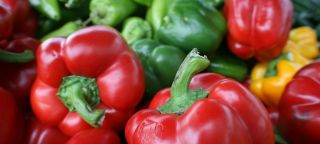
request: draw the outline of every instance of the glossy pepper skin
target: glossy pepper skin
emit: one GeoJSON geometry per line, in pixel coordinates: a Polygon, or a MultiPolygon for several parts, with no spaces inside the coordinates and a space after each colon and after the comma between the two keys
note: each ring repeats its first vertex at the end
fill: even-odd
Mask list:
{"type": "Polygon", "coordinates": [[[262,62],[255,65],[252,71],[251,76],[252,81],[250,85],[250,90],[264,102],[265,104],[273,106],[278,106],[282,94],[286,86],[290,81],[294,75],[299,69],[308,64],[318,55],[319,51],[317,47],[317,43],[316,34],[314,30],[308,27],[301,27],[294,29],[290,32],[289,39],[283,51],[283,55],[269,62],[262,62]]]}
{"type": "Polygon", "coordinates": [[[38,75],[31,92],[31,106],[37,118],[43,123],[53,126],[58,126],[67,135],[71,136],[80,131],[94,127],[111,128],[116,131],[121,130],[134,109],[141,99],[144,91],[144,83],[143,68],[135,54],[130,50],[125,42],[117,31],[111,27],[97,26],[92,26],[80,30],[74,33],[67,38],[56,38],[48,39],[40,45],[37,54],[38,75]]]}
{"type": "Polygon", "coordinates": [[[60,7],[58,1],[59,0],[29,0],[31,5],[39,12],[44,15],[48,18],[55,21],[59,21],[61,18],[61,14],[60,7]]]}
{"type": "Polygon", "coordinates": [[[165,1],[159,0],[154,0],[152,7],[150,9],[147,17],[152,25],[155,31],[155,37],[160,41],[166,44],[175,46],[180,48],[187,53],[191,51],[194,48],[198,48],[200,52],[202,52],[208,55],[212,55],[218,48],[221,43],[223,38],[226,31],[226,25],[225,20],[221,13],[214,7],[207,7],[206,4],[199,1],[191,0],[169,0],[165,1]]]}
{"type": "Polygon", "coordinates": [[[127,17],[135,11],[137,7],[135,3],[131,0],[116,0],[118,1],[110,0],[92,0],[90,3],[90,17],[92,21],[95,25],[115,26],[117,25],[121,22],[127,17]]]}
{"type": "Polygon", "coordinates": [[[293,13],[293,8],[291,0],[227,0],[225,2],[224,12],[227,22],[228,36],[228,44],[229,48],[234,54],[243,59],[248,59],[254,57],[260,61],[264,61],[269,60],[276,57],[280,55],[287,41],[292,19],[293,13]]]}
{"type": "Polygon", "coordinates": [[[214,56],[213,55],[212,61],[206,70],[206,71],[215,73],[223,75],[227,77],[232,78],[238,81],[244,81],[247,76],[249,70],[247,64],[242,60],[232,55],[226,54],[219,54],[219,53],[214,56]]]}
{"type": "Polygon", "coordinates": [[[320,68],[320,62],[318,61],[313,63],[306,66],[297,72],[293,79],[287,86],[284,92],[279,105],[279,124],[281,132],[283,133],[286,139],[290,143],[296,144],[301,143],[315,144],[320,142],[320,138],[319,129],[320,125],[319,116],[319,106],[320,92],[319,94],[320,80],[319,74],[320,68]]]}
{"type": "Polygon", "coordinates": [[[118,137],[112,130],[106,129],[90,129],[82,131],[78,133],[72,137],[69,137],[63,134],[58,128],[43,124],[36,120],[32,120],[29,127],[26,138],[25,143],[28,144],[64,144],[62,143],[69,144],[88,144],[92,143],[99,144],[106,143],[119,144],[120,142],[119,138],[118,137]]]}
{"type": "Polygon", "coordinates": [[[146,95],[145,99],[150,99],[159,90],[170,85],[174,79],[175,74],[186,55],[183,51],[176,47],[162,44],[157,41],[149,39],[142,39],[135,42],[130,46],[132,50],[137,53],[143,65],[146,82],[146,95]]]}
{"type": "Polygon", "coordinates": [[[5,144],[17,144],[21,143],[22,138],[23,126],[22,114],[20,112],[17,104],[14,98],[9,92],[2,88],[0,88],[0,106],[1,104],[0,113],[0,118],[1,116],[0,123],[0,128],[1,126],[0,133],[0,143],[5,144]]]}
{"type": "Polygon", "coordinates": [[[175,80],[170,88],[159,91],[151,102],[149,108],[140,111],[131,117],[127,124],[125,133],[128,144],[149,143],[157,144],[160,143],[182,143],[189,144],[216,143],[222,144],[229,143],[257,143],[261,144],[268,143],[274,143],[272,125],[265,108],[250,92],[239,83],[231,79],[226,78],[220,75],[212,73],[204,73],[196,75],[191,79],[194,74],[204,69],[210,62],[199,55],[189,54],[179,69],[175,80]]]}
{"type": "Polygon", "coordinates": [[[34,119],[30,121],[29,127],[27,131],[25,141],[24,143],[29,144],[60,144],[65,143],[68,141],[69,137],[63,134],[58,128],[47,125],[41,123],[37,120],[34,119]]]}
{"type": "MultiPolygon", "coordinates": [[[[1,69],[0,74],[0,86],[4,87],[5,88],[13,94],[16,98],[19,104],[26,105],[24,106],[28,105],[30,90],[34,81],[36,77],[37,72],[36,71],[36,60],[34,59],[30,61],[25,63],[20,63],[20,64],[4,62],[0,60],[0,65],[1,69]]],[[[2,50],[5,50],[10,52],[14,52],[19,54],[23,53],[27,50],[29,50],[29,52],[35,53],[39,43],[38,41],[30,37],[20,36],[22,37],[16,37],[16,38],[9,41],[4,40],[0,45],[1,45],[2,50]]]]}

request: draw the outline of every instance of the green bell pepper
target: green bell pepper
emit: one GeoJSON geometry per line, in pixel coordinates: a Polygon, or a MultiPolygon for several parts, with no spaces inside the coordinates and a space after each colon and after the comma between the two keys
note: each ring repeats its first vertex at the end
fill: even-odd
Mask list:
{"type": "Polygon", "coordinates": [[[169,45],[173,45],[183,49],[186,53],[190,51],[194,48],[198,48],[199,51],[208,55],[212,55],[220,45],[226,32],[226,22],[224,18],[220,12],[213,7],[213,6],[209,8],[205,5],[208,1],[187,0],[165,0],[154,0],[153,4],[151,8],[148,13],[147,19],[149,20],[156,31],[155,33],[155,37],[162,42],[169,45]]]}
{"type": "Polygon", "coordinates": [[[211,72],[217,73],[223,75],[227,77],[232,78],[238,81],[244,81],[248,73],[248,67],[246,63],[242,60],[234,56],[226,54],[217,54],[210,60],[211,62],[206,71],[211,72]]]}
{"type": "Polygon", "coordinates": [[[131,47],[133,51],[137,53],[143,65],[146,82],[146,95],[148,100],[160,89],[171,85],[177,71],[180,65],[183,61],[186,55],[183,51],[176,47],[162,44],[157,41],[149,39],[141,39],[133,43],[131,47]]]}
{"type": "Polygon", "coordinates": [[[134,42],[140,39],[152,38],[152,30],[151,26],[148,22],[143,19],[139,17],[133,17],[129,18],[125,21],[123,29],[121,33],[122,35],[129,45],[130,45],[134,42]]]}
{"type": "Polygon", "coordinates": [[[59,21],[61,17],[60,7],[58,1],[56,0],[29,0],[30,3],[32,7],[33,7],[42,14],[51,19],[52,20],[59,21]]]}
{"type": "Polygon", "coordinates": [[[90,17],[92,21],[95,25],[100,25],[115,26],[117,25],[136,10],[136,4],[131,0],[92,0],[89,7],[90,11],[90,17]]]}

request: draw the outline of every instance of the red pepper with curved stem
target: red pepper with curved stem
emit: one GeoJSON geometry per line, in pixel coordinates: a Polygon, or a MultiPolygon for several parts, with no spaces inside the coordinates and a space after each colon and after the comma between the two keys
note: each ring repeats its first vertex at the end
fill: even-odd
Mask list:
{"type": "Polygon", "coordinates": [[[248,59],[254,57],[260,61],[269,60],[276,57],[280,55],[287,41],[292,19],[293,13],[293,6],[291,0],[226,0],[225,2],[224,13],[227,20],[228,38],[228,44],[229,48],[234,54],[243,59],[248,59]]]}
{"type": "Polygon", "coordinates": [[[10,91],[16,98],[19,104],[27,105],[29,101],[30,90],[34,81],[36,77],[36,62],[34,59],[33,54],[38,46],[39,42],[33,38],[27,37],[19,37],[6,44],[1,45],[2,48],[0,52],[0,65],[1,69],[0,74],[0,85],[10,91]],[[10,54],[6,52],[14,52],[10,54]]]}
{"type": "Polygon", "coordinates": [[[144,81],[143,70],[138,58],[128,47],[126,43],[117,31],[110,27],[98,26],[92,26],[80,30],[70,35],[67,39],[61,38],[56,38],[48,39],[40,45],[37,53],[38,75],[31,92],[31,106],[37,118],[43,123],[54,126],[58,126],[66,134],[71,136],[80,131],[94,127],[111,128],[116,131],[123,128],[127,120],[131,115],[143,96],[144,88],[144,81]]]}
{"type": "Polygon", "coordinates": [[[279,104],[279,123],[280,129],[287,141],[294,144],[301,143],[316,144],[320,143],[320,135],[319,131],[320,127],[320,90],[319,92],[320,84],[320,74],[319,76],[320,68],[320,61],[308,65],[298,71],[291,82],[287,85],[279,104]]]}
{"type": "Polygon", "coordinates": [[[179,143],[189,144],[216,143],[222,144],[229,143],[248,144],[252,143],[261,144],[270,144],[274,143],[274,139],[272,125],[266,110],[260,101],[249,91],[239,83],[231,79],[226,78],[220,75],[212,73],[204,73],[196,75],[191,79],[194,74],[205,69],[210,62],[205,58],[200,56],[193,51],[186,57],[178,71],[176,77],[170,89],[165,89],[157,93],[150,105],[149,109],[142,110],[138,112],[130,118],[126,126],[125,133],[126,138],[129,144],[148,143],[156,144],[161,143],[168,143],[172,144],[179,143]]]}
{"type": "Polygon", "coordinates": [[[20,143],[20,140],[22,140],[23,124],[22,116],[21,114],[14,98],[11,94],[2,88],[0,86],[0,107],[1,105],[0,112],[0,143],[3,144],[16,144],[20,143]]]}

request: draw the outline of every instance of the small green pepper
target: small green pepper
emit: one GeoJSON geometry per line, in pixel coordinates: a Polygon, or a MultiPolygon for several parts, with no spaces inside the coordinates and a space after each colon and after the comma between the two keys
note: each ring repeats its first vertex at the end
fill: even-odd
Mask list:
{"type": "Polygon", "coordinates": [[[216,54],[216,56],[214,56],[212,60],[210,60],[211,62],[206,71],[211,72],[217,73],[236,80],[241,81],[245,80],[246,77],[248,73],[248,67],[246,63],[242,60],[234,56],[229,55],[225,54],[216,54]]]}
{"type": "Polygon", "coordinates": [[[129,45],[130,45],[134,42],[140,39],[151,38],[152,36],[152,30],[151,26],[148,22],[143,19],[139,17],[132,17],[130,18],[129,18],[125,21],[123,29],[121,33],[122,35],[129,45]]]}
{"type": "Polygon", "coordinates": [[[79,24],[76,22],[69,22],[65,24],[61,27],[56,30],[53,31],[49,33],[43,37],[42,36],[41,41],[44,41],[50,38],[55,37],[66,37],[73,33],[74,32],[80,29],[81,28],[80,24],[79,24]]]}
{"type": "Polygon", "coordinates": [[[61,17],[60,7],[58,1],[56,0],[29,0],[32,7],[33,7],[42,14],[51,19],[57,21],[59,21],[61,17]]]}
{"type": "Polygon", "coordinates": [[[90,17],[93,23],[97,25],[101,25],[114,26],[118,25],[122,21],[136,10],[136,4],[131,0],[92,0],[89,7],[90,11],[90,17]]]}
{"type": "Polygon", "coordinates": [[[162,44],[156,41],[149,39],[142,39],[134,42],[131,46],[132,50],[136,52],[140,58],[142,62],[144,68],[144,72],[146,81],[146,95],[149,99],[160,89],[171,85],[174,79],[176,73],[180,65],[183,61],[186,55],[183,51],[176,47],[162,44]]]}
{"type": "Polygon", "coordinates": [[[151,7],[149,9],[147,13],[147,17],[146,19],[150,22],[152,26],[155,31],[159,29],[162,23],[163,19],[167,14],[169,8],[172,4],[175,1],[173,0],[154,0],[151,7]]]}

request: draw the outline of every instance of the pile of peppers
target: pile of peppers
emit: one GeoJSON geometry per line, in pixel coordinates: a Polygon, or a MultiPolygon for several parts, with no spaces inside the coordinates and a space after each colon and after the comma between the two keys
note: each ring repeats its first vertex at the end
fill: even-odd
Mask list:
{"type": "Polygon", "coordinates": [[[295,144],[306,143],[315,144],[320,143],[319,119],[320,77],[319,47],[320,27],[319,7],[320,3],[316,0],[310,0],[303,2],[299,0],[80,0],[1,0],[0,8],[0,144],[102,144],[107,143],[118,144],[122,143],[135,144],[205,144],[209,143],[230,144],[240,143],[247,144],[295,144]]]}

